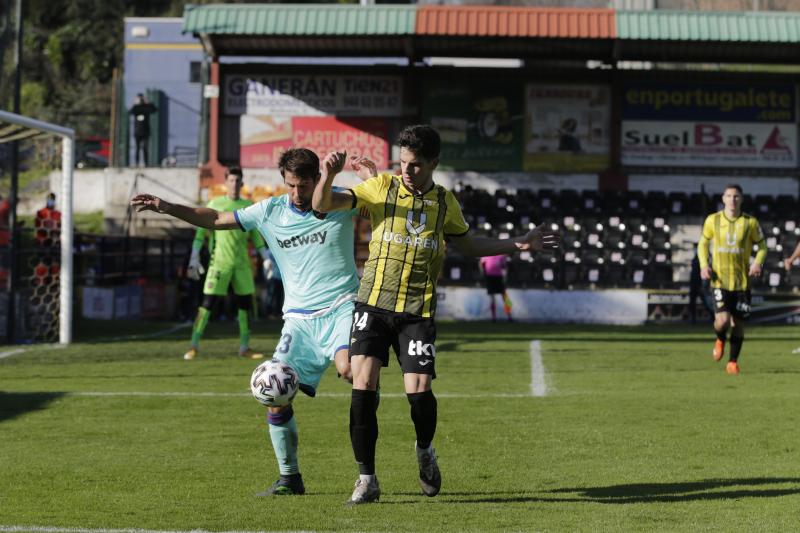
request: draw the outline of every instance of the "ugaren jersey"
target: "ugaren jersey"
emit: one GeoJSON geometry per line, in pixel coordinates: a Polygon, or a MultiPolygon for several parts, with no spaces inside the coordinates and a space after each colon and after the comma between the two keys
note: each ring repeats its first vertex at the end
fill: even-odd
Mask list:
{"type": "Polygon", "coordinates": [[[443,187],[436,185],[423,195],[415,195],[404,186],[400,177],[387,174],[382,174],[363,182],[351,190],[354,208],[364,208],[368,210],[372,226],[372,237],[369,244],[369,257],[365,264],[357,301],[393,312],[403,312],[425,317],[433,317],[436,309],[436,282],[444,260],[446,236],[460,236],[466,234],[469,229],[455,196],[443,187]]]}
{"type": "Polygon", "coordinates": [[[698,255],[701,268],[708,267],[709,244],[711,248],[712,265],[715,276],[712,280],[712,287],[732,291],[744,291],[749,289],[749,261],[755,244],[759,247],[755,261],[762,265],[767,253],[765,240],[758,221],[750,215],[743,213],[734,220],[729,220],[722,210],[707,217],[703,226],[702,237],[698,245],[698,255]]]}

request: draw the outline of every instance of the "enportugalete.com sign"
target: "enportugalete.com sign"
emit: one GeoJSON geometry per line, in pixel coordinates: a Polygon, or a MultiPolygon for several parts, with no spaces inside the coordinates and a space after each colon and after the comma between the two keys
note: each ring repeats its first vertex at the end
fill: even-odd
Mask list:
{"type": "Polygon", "coordinates": [[[697,84],[685,83],[663,84],[641,82],[628,84],[623,89],[621,147],[623,165],[634,165],[744,167],[793,168],[798,166],[797,101],[795,84],[697,84]]]}

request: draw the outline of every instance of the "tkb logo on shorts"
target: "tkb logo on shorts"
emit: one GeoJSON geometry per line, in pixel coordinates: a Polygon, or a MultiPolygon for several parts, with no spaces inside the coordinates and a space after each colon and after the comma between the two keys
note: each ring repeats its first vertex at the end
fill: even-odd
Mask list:
{"type": "Polygon", "coordinates": [[[423,343],[418,340],[410,340],[408,348],[408,355],[414,357],[418,356],[421,357],[423,356],[428,357],[435,357],[435,348],[433,344],[429,343],[423,343]]]}

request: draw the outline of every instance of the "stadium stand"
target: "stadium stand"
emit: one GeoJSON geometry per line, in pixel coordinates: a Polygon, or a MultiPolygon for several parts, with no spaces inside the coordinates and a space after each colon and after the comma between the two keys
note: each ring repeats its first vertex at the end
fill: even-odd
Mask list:
{"type": "MultiPolygon", "coordinates": [[[[695,193],[650,191],[606,192],[566,189],[517,190],[497,189],[494,193],[464,185],[458,193],[467,220],[479,235],[504,236],[520,234],[537,224],[546,223],[562,232],[563,246],[559,253],[552,256],[521,254],[510,259],[506,281],[510,287],[559,289],[584,288],[631,288],[676,289],[688,286],[690,265],[705,215],[721,208],[721,203],[713,197],[700,192],[695,193]]],[[[786,274],[781,261],[791,253],[800,238],[800,228],[794,219],[799,201],[790,195],[773,196],[760,194],[745,198],[744,211],[757,217],[767,238],[768,254],[763,276],[753,285],[756,290],[775,292],[800,292],[800,268],[786,274]]],[[[446,259],[442,284],[480,286],[481,274],[475,259],[452,255],[446,259]]]]}

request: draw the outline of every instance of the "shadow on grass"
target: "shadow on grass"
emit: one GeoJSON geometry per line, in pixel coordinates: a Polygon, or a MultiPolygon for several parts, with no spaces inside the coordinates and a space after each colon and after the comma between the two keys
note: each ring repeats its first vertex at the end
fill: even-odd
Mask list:
{"type": "Polygon", "coordinates": [[[32,411],[42,410],[46,408],[49,403],[63,396],[66,393],[58,392],[30,392],[24,393],[0,391],[0,422],[12,419],[32,411]]]}
{"type": "Polygon", "coordinates": [[[627,503],[672,502],[774,497],[796,494],[800,494],[800,478],[763,478],[711,479],[689,482],[628,484],[599,487],[565,488],[548,491],[554,494],[573,494],[579,497],[576,501],[587,501],[603,503],[627,503]],[[783,488],[766,488],[765,485],[787,485],[791,486],[783,488]]]}
{"type": "MultiPolygon", "coordinates": [[[[432,500],[441,503],[460,503],[464,504],[481,503],[592,503],[615,504],[648,503],[654,502],[669,503],[755,498],[769,498],[800,494],[800,478],[735,478],[733,479],[713,479],[691,482],[614,485],[603,487],[589,487],[556,489],[545,492],[556,496],[520,494],[520,491],[462,492],[444,492],[432,500]],[[787,485],[791,486],[783,488],[766,488],[765,485],[787,485]]],[[[402,492],[389,495],[403,498],[395,501],[388,499],[380,502],[387,504],[411,504],[429,500],[418,493],[410,492],[402,492]]]]}

